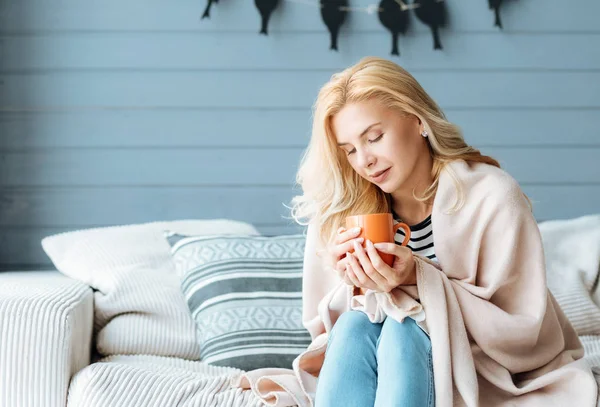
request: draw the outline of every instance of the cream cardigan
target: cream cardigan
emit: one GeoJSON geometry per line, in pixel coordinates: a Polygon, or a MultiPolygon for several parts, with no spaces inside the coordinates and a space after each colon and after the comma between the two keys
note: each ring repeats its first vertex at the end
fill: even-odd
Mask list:
{"type": "Polygon", "coordinates": [[[307,233],[303,282],[303,321],[313,338],[311,345],[293,362],[293,369],[261,369],[245,373],[233,378],[232,385],[251,390],[270,406],[312,406],[319,372],[323,362],[328,335],[338,317],[348,309],[360,309],[377,323],[388,316],[400,321],[425,309],[427,315],[426,324],[432,344],[436,407],[467,406],[562,406],[592,407],[596,405],[597,386],[589,367],[583,358],[583,348],[573,328],[547,288],[543,247],[537,223],[517,182],[503,170],[487,164],[469,164],[460,160],[449,164],[464,188],[464,207],[452,214],[447,213],[454,201],[456,191],[449,171],[442,171],[433,207],[432,217],[434,239],[439,266],[420,256],[415,256],[417,268],[417,286],[399,286],[388,294],[369,291],[363,296],[352,297],[352,291],[332,272],[322,267],[316,254],[318,242],[317,229],[311,224],[307,233]]]}

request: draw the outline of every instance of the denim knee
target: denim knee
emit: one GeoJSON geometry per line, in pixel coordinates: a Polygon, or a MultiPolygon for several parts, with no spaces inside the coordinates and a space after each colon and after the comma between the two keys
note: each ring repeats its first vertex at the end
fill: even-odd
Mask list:
{"type": "Polygon", "coordinates": [[[381,334],[378,339],[377,345],[378,353],[382,351],[387,353],[381,357],[390,357],[392,352],[394,358],[405,359],[410,359],[422,357],[428,358],[431,348],[431,343],[429,338],[416,323],[412,318],[406,318],[402,323],[392,320],[386,320],[383,325],[381,334]]]}
{"type": "Polygon", "coordinates": [[[381,324],[374,324],[369,320],[367,315],[359,311],[347,311],[340,316],[335,323],[329,338],[329,343],[334,341],[349,344],[363,342],[368,339],[374,345],[381,330],[381,324]]]}
{"type": "Polygon", "coordinates": [[[375,406],[396,406],[409,407],[416,406],[420,407],[435,406],[435,390],[433,372],[432,353],[430,339],[412,319],[407,318],[401,323],[389,318],[384,323],[377,343],[378,377],[378,389],[375,406]]]}

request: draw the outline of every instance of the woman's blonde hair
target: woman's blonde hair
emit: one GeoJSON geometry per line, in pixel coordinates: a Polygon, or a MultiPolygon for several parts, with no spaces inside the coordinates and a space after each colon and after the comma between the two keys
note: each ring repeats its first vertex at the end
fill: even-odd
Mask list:
{"type": "MultiPolygon", "coordinates": [[[[433,161],[432,175],[434,180],[421,197],[414,197],[420,201],[428,201],[436,194],[440,173],[447,163],[460,159],[470,162],[480,162],[500,167],[499,163],[493,158],[482,154],[476,149],[466,144],[459,128],[448,121],[440,108],[409,72],[393,62],[378,57],[365,57],[356,64],[334,75],[320,90],[313,108],[313,123],[311,140],[302,158],[296,179],[304,193],[292,198],[291,215],[297,223],[304,225],[314,221],[320,228],[320,237],[322,244],[331,241],[338,228],[342,226],[346,216],[361,213],[391,212],[389,196],[374,184],[359,176],[350,165],[337,143],[330,120],[347,104],[374,100],[403,114],[410,114],[419,118],[428,134],[429,148],[433,161]]],[[[451,174],[457,187],[457,199],[451,210],[457,210],[463,205],[464,195],[455,175],[451,174]]]]}

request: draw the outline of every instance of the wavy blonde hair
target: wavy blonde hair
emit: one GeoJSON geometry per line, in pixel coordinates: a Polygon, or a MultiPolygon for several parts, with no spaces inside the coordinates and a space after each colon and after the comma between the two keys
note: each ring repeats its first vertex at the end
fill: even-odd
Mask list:
{"type": "MultiPolygon", "coordinates": [[[[338,228],[343,225],[345,217],[361,213],[391,212],[390,197],[374,184],[366,180],[356,173],[338,147],[335,135],[332,129],[332,118],[347,104],[375,100],[386,106],[397,110],[401,114],[413,115],[419,118],[429,135],[429,150],[433,160],[432,175],[434,180],[421,197],[414,196],[417,200],[425,202],[433,198],[437,190],[440,173],[448,163],[460,159],[470,162],[486,163],[500,168],[498,161],[485,155],[465,142],[458,126],[449,122],[440,108],[409,72],[391,61],[375,57],[365,57],[356,64],[334,75],[320,90],[313,108],[313,123],[311,140],[302,158],[295,182],[302,188],[303,194],[292,198],[291,217],[302,226],[314,221],[320,226],[320,238],[323,243],[331,241],[338,228]]],[[[456,201],[451,210],[458,210],[464,203],[464,194],[455,174],[450,171],[458,192],[456,201]]]]}

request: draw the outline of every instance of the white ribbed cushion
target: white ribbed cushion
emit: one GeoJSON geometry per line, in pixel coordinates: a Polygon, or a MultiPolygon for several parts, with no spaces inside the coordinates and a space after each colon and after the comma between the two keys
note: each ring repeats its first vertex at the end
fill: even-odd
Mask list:
{"type": "Polygon", "coordinates": [[[164,237],[164,230],[175,230],[182,233],[205,234],[243,234],[254,235],[259,234],[251,224],[223,219],[209,220],[186,220],[157,222],[90,229],[64,233],[47,237],[42,240],[42,246],[58,270],[67,275],[88,284],[95,289],[95,329],[97,333],[96,346],[100,355],[125,354],[147,354],[199,359],[199,350],[195,335],[195,328],[184,300],[171,258],[168,244],[164,237]]]}
{"type": "MultiPolygon", "coordinates": [[[[590,366],[595,378],[598,385],[600,386],[600,335],[587,335],[583,336],[579,336],[585,350],[585,357],[584,357],[590,366]]],[[[600,407],[600,392],[598,397],[597,407],[600,407]]]]}
{"type": "Polygon", "coordinates": [[[69,390],[68,407],[189,407],[251,407],[265,406],[252,392],[230,387],[230,379],[238,370],[231,368],[211,366],[202,362],[188,361],[182,359],[142,355],[111,356],[89,366],[78,373],[73,379],[69,390]]]}
{"type": "Polygon", "coordinates": [[[600,335],[585,335],[578,337],[581,341],[585,351],[585,358],[593,369],[595,374],[600,374],[600,335]]]}
{"type": "Polygon", "coordinates": [[[600,310],[596,304],[600,298],[593,299],[599,293],[596,287],[600,266],[600,215],[590,215],[566,220],[553,220],[540,223],[539,227],[543,242],[546,261],[547,275],[547,284],[557,301],[579,335],[600,335],[600,310]]]}
{"type": "Polygon", "coordinates": [[[13,407],[62,407],[66,405],[68,385],[73,374],[89,364],[93,321],[93,299],[92,290],[86,285],[54,272],[14,272],[0,273],[0,406],[13,407]]]}

